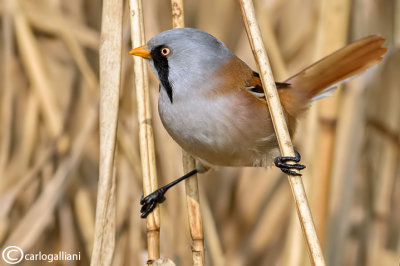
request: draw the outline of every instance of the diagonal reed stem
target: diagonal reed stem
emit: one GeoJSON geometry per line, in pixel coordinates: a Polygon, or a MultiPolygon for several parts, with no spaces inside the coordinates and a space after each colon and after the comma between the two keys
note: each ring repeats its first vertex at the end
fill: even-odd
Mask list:
{"type": "MultiPolygon", "coordinates": [[[[251,0],[239,0],[240,3],[244,22],[251,46],[258,65],[260,69],[260,73],[270,113],[274,126],[282,156],[294,156],[294,152],[293,147],[285,120],[283,110],[279,99],[266,52],[255,16],[254,6],[251,0]]],[[[301,177],[297,176],[288,176],[295,202],[299,218],[306,240],[310,254],[311,260],[314,265],[325,265],[323,256],[313,221],[301,177]]]]}
{"type": "MultiPolygon", "coordinates": [[[[200,207],[197,173],[185,181],[186,197],[188,212],[188,217],[189,223],[190,233],[192,240],[192,257],[193,265],[205,265],[205,260],[204,237],[200,207]]],[[[173,28],[180,28],[184,27],[184,15],[183,0],[171,0],[172,14],[172,20],[173,28]]],[[[192,170],[196,167],[195,159],[182,149],[183,154],[182,158],[184,171],[186,173],[192,170]]]]}
{"type": "MultiPolygon", "coordinates": [[[[144,60],[138,57],[133,57],[134,65],[136,93],[138,108],[139,133],[140,143],[140,154],[142,165],[143,183],[144,197],[157,189],[157,177],[155,160],[155,156],[152,121],[151,113],[147,69],[144,60]]],[[[151,263],[160,257],[159,237],[160,225],[160,220],[159,207],[157,207],[146,217],[148,250],[148,263],[151,263]]],[[[142,0],[130,0],[131,28],[131,35],[133,48],[145,44],[145,40],[143,20],[142,4],[142,0]]]]}

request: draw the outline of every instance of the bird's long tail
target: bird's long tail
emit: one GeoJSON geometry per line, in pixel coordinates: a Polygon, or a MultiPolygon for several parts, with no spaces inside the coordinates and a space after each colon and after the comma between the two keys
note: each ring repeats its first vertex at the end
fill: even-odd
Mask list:
{"type": "Polygon", "coordinates": [[[386,40],[380,36],[372,35],[356,41],[335,52],[313,64],[285,81],[291,84],[291,88],[278,90],[284,109],[295,118],[300,113],[307,109],[309,102],[314,98],[328,89],[361,72],[380,62],[387,49],[381,46],[386,40]]]}

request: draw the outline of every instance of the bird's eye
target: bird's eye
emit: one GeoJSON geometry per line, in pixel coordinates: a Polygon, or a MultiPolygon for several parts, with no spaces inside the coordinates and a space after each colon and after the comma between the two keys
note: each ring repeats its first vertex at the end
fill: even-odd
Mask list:
{"type": "Polygon", "coordinates": [[[161,48],[161,54],[164,56],[166,56],[170,54],[170,49],[166,47],[162,47],[164,48],[161,48]]]}

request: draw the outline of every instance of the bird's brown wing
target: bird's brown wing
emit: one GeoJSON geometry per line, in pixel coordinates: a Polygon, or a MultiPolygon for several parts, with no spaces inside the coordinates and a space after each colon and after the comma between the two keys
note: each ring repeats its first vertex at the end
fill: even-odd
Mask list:
{"type": "MultiPolygon", "coordinates": [[[[263,99],[265,100],[265,96],[263,87],[261,82],[260,77],[258,73],[253,71],[253,77],[248,81],[248,85],[246,87],[252,94],[258,98],[263,99]]],[[[276,88],[279,89],[287,89],[291,88],[291,84],[290,83],[282,82],[275,82],[276,88]]]]}
{"type": "MultiPolygon", "coordinates": [[[[219,77],[223,77],[223,79],[217,87],[212,91],[210,95],[220,95],[231,92],[239,90],[245,89],[252,94],[261,100],[265,100],[264,92],[260,78],[259,74],[255,72],[249,67],[243,61],[236,57],[233,57],[231,61],[230,61],[222,67],[216,75],[219,77]]],[[[290,84],[285,82],[276,82],[277,89],[286,89],[290,88],[290,84]]]]}

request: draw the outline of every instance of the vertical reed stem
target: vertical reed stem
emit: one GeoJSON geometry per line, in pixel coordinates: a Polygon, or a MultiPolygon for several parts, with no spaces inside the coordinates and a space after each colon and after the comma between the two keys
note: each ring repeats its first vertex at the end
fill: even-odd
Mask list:
{"type": "Polygon", "coordinates": [[[115,169],[114,165],[119,103],[119,90],[121,82],[121,62],[122,40],[122,0],[104,0],[103,6],[101,34],[100,57],[100,150],[99,179],[97,201],[93,250],[91,260],[91,266],[106,265],[111,265],[115,244],[115,169]]]}
{"type": "MultiPolygon", "coordinates": [[[[144,197],[156,190],[158,185],[157,180],[153,134],[152,119],[150,107],[150,102],[148,80],[147,69],[144,60],[138,57],[133,57],[134,65],[136,93],[138,108],[139,133],[140,143],[140,152],[142,165],[143,183],[144,197]]],[[[148,250],[148,256],[149,264],[160,257],[159,237],[160,227],[160,220],[159,207],[157,206],[146,218],[148,250]]],[[[145,40],[143,20],[142,4],[142,0],[130,0],[131,30],[132,44],[134,48],[145,44],[145,40]]]]}
{"type": "MultiPolygon", "coordinates": [[[[251,0],[240,0],[243,17],[250,43],[258,65],[259,65],[261,77],[270,113],[274,126],[282,156],[294,156],[294,152],[287,126],[285,121],[282,107],[279,99],[266,52],[264,46],[259,28],[255,16],[254,8],[251,0]]],[[[288,176],[298,213],[300,222],[303,229],[310,254],[311,260],[314,265],[325,265],[325,263],[310,211],[302,180],[300,176],[288,176]]]]}
{"type": "MultiPolygon", "coordinates": [[[[188,211],[188,215],[190,232],[192,240],[192,255],[193,265],[205,265],[205,259],[204,238],[200,208],[198,184],[197,174],[185,180],[186,198],[188,211]]],[[[172,20],[173,28],[180,28],[184,27],[184,15],[183,0],[171,0],[172,12],[172,20]]],[[[182,158],[183,162],[183,168],[185,173],[186,173],[192,170],[196,167],[195,159],[182,149],[183,154],[182,158]]]]}
{"type": "Polygon", "coordinates": [[[2,1],[3,5],[2,27],[3,33],[2,32],[3,38],[3,66],[4,66],[2,75],[3,81],[2,80],[3,88],[0,97],[2,101],[0,112],[0,120],[2,131],[0,135],[0,172],[4,174],[7,161],[8,161],[11,144],[12,118],[13,97],[14,97],[12,77],[12,65],[14,49],[13,45],[14,43],[12,19],[12,9],[13,1],[2,1]]]}

